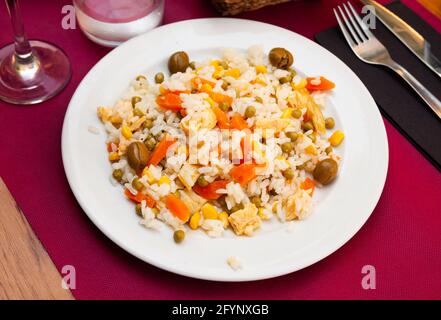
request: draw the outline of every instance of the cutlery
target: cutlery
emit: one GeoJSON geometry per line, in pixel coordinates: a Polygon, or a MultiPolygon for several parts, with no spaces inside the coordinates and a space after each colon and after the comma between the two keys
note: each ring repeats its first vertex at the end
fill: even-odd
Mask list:
{"type": "Polygon", "coordinates": [[[372,6],[376,9],[373,12],[386,27],[414,54],[432,70],[439,76],[441,77],[441,63],[431,52],[431,45],[424,37],[399,17],[389,10],[374,0],[360,0],[363,4],[372,6]]]}
{"type": "Polygon", "coordinates": [[[335,8],[333,10],[340,28],[346,40],[353,51],[359,59],[369,64],[380,65],[388,67],[394,71],[404,79],[418,94],[441,120],[441,102],[414,77],[403,67],[393,60],[385,46],[376,38],[359,16],[349,2],[347,7],[343,2],[344,13],[341,7],[337,6],[339,14],[335,8]]]}

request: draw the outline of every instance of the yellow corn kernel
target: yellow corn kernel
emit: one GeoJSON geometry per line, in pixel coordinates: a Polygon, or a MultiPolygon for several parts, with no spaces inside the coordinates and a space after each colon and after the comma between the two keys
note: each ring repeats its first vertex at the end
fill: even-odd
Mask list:
{"type": "Polygon", "coordinates": [[[202,85],[200,90],[203,92],[204,92],[208,93],[212,91],[213,87],[212,89],[212,86],[209,84],[206,83],[202,85]]]}
{"type": "Polygon", "coordinates": [[[229,224],[228,217],[229,217],[227,213],[225,212],[221,212],[218,217],[219,220],[223,222],[224,229],[225,228],[227,228],[229,224]]]}
{"type": "Polygon", "coordinates": [[[158,181],[158,185],[166,184],[170,185],[171,181],[170,180],[167,176],[162,176],[158,181]]]}
{"type": "Polygon", "coordinates": [[[189,221],[189,227],[194,230],[195,230],[199,227],[199,223],[201,218],[201,216],[199,212],[195,212],[191,217],[189,221]]]}
{"type": "Polygon", "coordinates": [[[344,134],[342,131],[338,130],[336,130],[329,138],[328,140],[333,147],[335,147],[339,146],[344,138],[344,134]]]}
{"type": "Polygon", "coordinates": [[[218,217],[218,213],[215,207],[212,205],[208,203],[206,203],[201,209],[203,215],[205,219],[217,219],[218,217]]]}
{"type": "Polygon", "coordinates": [[[293,110],[293,108],[288,108],[284,110],[282,114],[281,118],[290,118],[292,114],[293,110]]]}
{"type": "Polygon", "coordinates": [[[258,216],[263,220],[268,220],[271,218],[269,217],[264,213],[264,209],[263,208],[259,208],[258,211],[258,216]]]}
{"type": "Polygon", "coordinates": [[[152,174],[148,167],[145,167],[143,170],[142,175],[147,177],[147,181],[149,184],[153,184],[155,181],[155,179],[152,174]]]}
{"type": "Polygon", "coordinates": [[[224,70],[222,66],[218,66],[217,68],[216,66],[214,73],[213,71],[212,77],[216,79],[220,79],[222,76],[224,70]]]}
{"type": "Polygon", "coordinates": [[[306,79],[302,79],[297,83],[293,84],[293,88],[297,90],[305,88],[307,84],[307,80],[306,79]]]}
{"type": "Polygon", "coordinates": [[[305,148],[305,152],[312,155],[316,155],[317,153],[317,151],[314,145],[310,145],[305,148]]]}
{"type": "Polygon", "coordinates": [[[167,90],[162,84],[159,88],[160,93],[163,94],[167,92],[167,90]]]}
{"type": "Polygon", "coordinates": [[[112,161],[118,161],[120,159],[118,153],[116,152],[113,152],[109,153],[109,160],[112,161]]]}
{"type": "Polygon", "coordinates": [[[207,99],[206,97],[206,101],[211,105],[209,106],[214,107],[216,104],[214,100],[210,97],[209,97],[207,99]]]}
{"type": "Polygon", "coordinates": [[[220,62],[219,60],[212,60],[210,63],[211,66],[215,67],[215,68],[219,66],[220,62]]]}
{"type": "Polygon", "coordinates": [[[236,79],[238,79],[240,77],[241,73],[239,69],[237,68],[233,68],[231,69],[230,69],[225,72],[225,76],[230,76],[236,79]]]}
{"type": "Polygon", "coordinates": [[[131,139],[132,137],[132,132],[128,126],[124,126],[121,128],[121,132],[123,136],[127,139],[131,139]]]}
{"type": "Polygon", "coordinates": [[[262,65],[258,65],[256,66],[255,67],[256,73],[267,73],[267,69],[266,66],[262,65]]]}

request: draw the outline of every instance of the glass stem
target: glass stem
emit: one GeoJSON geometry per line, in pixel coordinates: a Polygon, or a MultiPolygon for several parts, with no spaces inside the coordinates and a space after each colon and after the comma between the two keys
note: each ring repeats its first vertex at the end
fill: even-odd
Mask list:
{"type": "Polygon", "coordinates": [[[18,2],[17,0],[5,0],[8,11],[10,17],[14,35],[15,49],[15,54],[17,58],[23,62],[25,62],[33,59],[31,47],[25,33],[23,21],[18,2]]]}

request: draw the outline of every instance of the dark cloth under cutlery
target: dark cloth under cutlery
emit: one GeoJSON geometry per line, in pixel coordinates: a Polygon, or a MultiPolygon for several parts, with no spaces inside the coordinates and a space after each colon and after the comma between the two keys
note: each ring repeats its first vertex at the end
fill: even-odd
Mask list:
{"type": "MultiPolygon", "coordinates": [[[[367,87],[376,101],[383,115],[389,119],[437,168],[441,171],[441,121],[417,94],[397,75],[393,71],[381,66],[375,66],[367,64],[358,59],[347,44],[339,28],[336,27],[317,34],[315,37],[318,42],[337,56],[343,61],[357,74],[367,87]]],[[[436,96],[441,100],[441,79],[427,67],[410,51],[377,19],[376,28],[373,32],[389,51],[393,59],[402,65],[436,96]]],[[[432,45],[432,53],[441,60],[441,35],[401,2],[397,1],[386,6],[399,16],[425,37],[432,45]]]]}

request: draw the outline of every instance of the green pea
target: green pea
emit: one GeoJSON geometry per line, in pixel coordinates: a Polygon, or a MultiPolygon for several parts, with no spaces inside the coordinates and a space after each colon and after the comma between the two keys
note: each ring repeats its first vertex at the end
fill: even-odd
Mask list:
{"type": "Polygon", "coordinates": [[[133,188],[138,191],[141,191],[144,187],[143,183],[139,180],[140,179],[136,177],[132,180],[132,184],[131,182],[133,188]]]}
{"type": "Polygon", "coordinates": [[[152,128],[154,124],[153,125],[153,120],[151,119],[146,119],[143,125],[143,127],[147,129],[151,129],[152,128]]]}
{"type": "Polygon", "coordinates": [[[135,108],[133,112],[135,116],[141,117],[145,115],[144,114],[139,108],[135,108]]]}
{"type": "Polygon", "coordinates": [[[333,150],[332,146],[328,146],[325,150],[326,154],[329,154],[333,152],[333,150]]]}
{"type": "Polygon", "coordinates": [[[298,138],[298,134],[295,132],[287,132],[286,135],[292,142],[295,142],[298,138]]]}
{"type": "Polygon", "coordinates": [[[290,81],[289,77],[283,77],[279,79],[279,81],[282,85],[283,84],[290,82],[290,81]]]}
{"type": "Polygon", "coordinates": [[[306,123],[305,121],[302,125],[302,128],[305,132],[311,130],[315,129],[314,128],[312,122],[308,121],[306,123]]]}
{"type": "Polygon", "coordinates": [[[283,151],[285,153],[289,153],[293,150],[293,146],[290,142],[286,142],[281,145],[282,152],[283,151]]]}
{"type": "Polygon", "coordinates": [[[120,169],[115,169],[112,174],[113,178],[117,181],[121,181],[121,180],[123,176],[123,171],[120,169]]]}
{"type": "Polygon", "coordinates": [[[256,112],[256,110],[254,106],[248,106],[246,109],[245,113],[245,117],[247,118],[251,118],[251,117],[255,116],[256,112]]]}
{"type": "Polygon", "coordinates": [[[209,184],[207,180],[206,180],[204,175],[200,175],[197,180],[197,184],[201,187],[205,187],[209,184]]]}
{"type": "Polygon", "coordinates": [[[224,102],[220,102],[219,105],[218,105],[221,110],[225,112],[229,110],[229,106],[228,104],[224,102]]]}
{"type": "Polygon", "coordinates": [[[330,129],[334,128],[335,124],[335,120],[331,117],[329,117],[325,119],[325,125],[326,129],[330,129]]]}
{"type": "Polygon", "coordinates": [[[233,213],[240,210],[244,208],[243,204],[239,203],[241,204],[237,204],[230,209],[230,212],[233,213]]]}
{"type": "Polygon", "coordinates": [[[164,80],[164,74],[161,72],[160,72],[156,74],[154,78],[155,82],[158,84],[162,83],[164,80]]]}
{"type": "Polygon", "coordinates": [[[283,176],[287,179],[293,179],[294,177],[294,171],[290,168],[289,168],[284,171],[283,172],[283,176]]]}
{"type": "Polygon", "coordinates": [[[156,142],[154,139],[155,138],[151,138],[147,140],[146,139],[145,144],[146,146],[149,151],[155,150],[153,149],[155,148],[157,143],[156,142]]]}
{"type": "Polygon", "coordinates": [[[193,70],[197,69],[196,68],[196,65],[194,61],[192,61],[191,63],[190,61],[189,67],[193,70]]]}
{"type": "Polygon", "coordinates": [[[255,98],[256,102],[261,103],[263,103],[263,99],[261,97],[257,96],[255,98]]]}
{"type": "Polygon", "coordinates": [[[257,207],[261,207],[262,205],[261,198],[259,196],[255,196],[251,198],[251,202],[257,207]]]}
{"type": "Polygon", "coordinates": [[[132,96],[131,103],[133,108],[135,108],[135,105],[142,100],[142,98],[138,96],[134,96],[133,98],[132,96]]]}
{"type": "Polygon", "coordinates": [[[311,140],[314,144],[316,141],[316,135],[314,134],[309,134],[308,136],[311,140]]]}
{"type": "Polygon", "coordinates": [[[182,230],[176,230],[173,235],[173,238],[176,243],[182,243],[185,238],[185,232],[182,230]]]}
{"type": "Polygon", "coordinates": [[[135,209],[135,211],[138,216],[142,217],[142,209],[141,204],[137,203],[139,204],[136,204],[135,209]]]}
{"type": "Polygon", "coordinates": [[[302,115],[302,111],[299,109],[294,109],[292,112],[292,116],[297,119],[299,119],[302,115]]]}
{"type": "Polygon", "coordinates": [[[221,86],[223,90],[227,90],[229,85],[229,83],[225,80],[223,81],[221,86]]]}
{"type": "Polygon", "coordinates": [[[146,77],[142,75],[138,75],[136,78],[137,81],[146,80],[146,77]]]}

